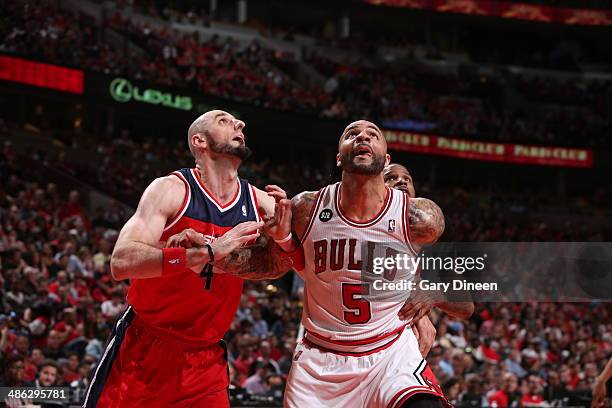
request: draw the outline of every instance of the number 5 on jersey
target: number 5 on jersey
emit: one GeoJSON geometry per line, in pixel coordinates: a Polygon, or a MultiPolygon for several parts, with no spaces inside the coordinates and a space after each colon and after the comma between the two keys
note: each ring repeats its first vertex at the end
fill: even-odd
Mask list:
{"type": "Polygon", "coordinates": [[[344,312],[343,316],[346,322],[350,324],[363,324],[368,322],[371,318],[371,307],[370,302],[362,298],[363,295],[367,295],[369,292],[369,285],[364,283],[351,284],[347,283],[342,283],[342,291],[343,305],[349,310],[344,312]]]}

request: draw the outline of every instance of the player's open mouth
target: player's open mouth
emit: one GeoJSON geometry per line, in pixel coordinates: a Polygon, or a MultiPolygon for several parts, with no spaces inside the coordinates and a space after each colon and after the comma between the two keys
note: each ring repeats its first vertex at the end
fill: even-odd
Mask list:
{"type": "Polygon", "coordinates": [[[394,187],[394,188],[402,191],[406,191],[408,190],[407,185],[397,185],[395,186],[394,187]]]}
{"type": "Polygon", "coordinates": [[[355,157],[365,158],[373,156],[372,155],[372,151],[370,147],[365,145],[364,145],[357,147],[354,151],[355,157]]]}
{"type": "Polygon", "coordinates": [[[245,142],[244,137],[243,135],[239,135],[235,136],[232,140],[234,141],[238,141],[242,144],[246,143],[245,142]]]}

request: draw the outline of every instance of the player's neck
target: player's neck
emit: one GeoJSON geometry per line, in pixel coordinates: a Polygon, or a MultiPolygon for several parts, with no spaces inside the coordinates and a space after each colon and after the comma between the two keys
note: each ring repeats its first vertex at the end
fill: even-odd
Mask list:
{"type": "Polygon", "coordinates": [[[233,160],[229,161],[226,159],[223,158],[214,160],[204,160],[198,161],[196,168],[201,181],[208,191],[213,195],[215,199],[221,203],[226,203],[234,197],[238,188],[236,181],[239,162],[237,163],[233,160]]]}
{"type": "Polygon", "coordinates": [[[341,195],[339,204],[343,214],[353,220],[358,221],[366,221],[371,219],[379,213],[384,204],[387,192],[382,174],[375,176],[366,176],[343,173],[341,187],[341,195]]]}

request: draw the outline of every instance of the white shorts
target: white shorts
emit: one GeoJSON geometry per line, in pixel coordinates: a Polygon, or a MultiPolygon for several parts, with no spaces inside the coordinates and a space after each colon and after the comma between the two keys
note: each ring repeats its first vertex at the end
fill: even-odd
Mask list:
{"type": "Polygon", "coordinates": [[[321,349],[303,341],[298,344],[294,353],[293,361],[286,385],[284,406],[288,408],[316,408],[320,407],[341,408],[398,408],[408,399],[417,393],[421,393],[439,396],[447,404],[435,377],[420,354],[417,341],[408,327],[388,348],[368,354],[347,355],[321,349]]]}

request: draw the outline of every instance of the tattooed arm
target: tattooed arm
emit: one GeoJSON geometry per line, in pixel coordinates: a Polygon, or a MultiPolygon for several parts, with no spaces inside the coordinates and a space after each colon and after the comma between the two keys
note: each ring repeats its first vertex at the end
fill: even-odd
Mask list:
{"type": "MultiPolygon", "coordinates": [[[[411,198],[409,202],[409,218],[410,236],[412,241],[419,246],[428,245],[435,243],[444,231],[445,225],[444,216],[439,206],[429,199],[423,198],[411,198]]],[[[474,303],[470,301],[460,302],[454,302],[438,299],[435,301],[428,294],[418,297],[418,290],[406,302],[399,313],[401,319],[417,321],[428,313],[434,306],[445,312],[451,316],[462,319],[467,319],[473,314],[474,308],[474,303]]]]}
{"type": "Polygon", "coordinates": [[[213,271],[218,268],[224,273],[228,273],[244,279],[255,280],[278,279],[291,269],[293,262],[279,246],[271,239],[265,236],[261,236],[254,245],[236,249],[228,256],[219,262],[215,262],[213,271]]]}
{"type": "MultiPolygon", "coordinates": [[[[267,236],[260,237],[254,246],[239,248],[220,262],[215,262],[215,267],[234,275],[246,279],[253,280],[278,279],[294,266],[292,259],[288,256],[290,252],[302,250],[300,242],[308,223],[310,213],[315,201],[316,192],[303,192],[296,196],[287,204],[287,208],[283,209],[284,202],[279,201],[274,210],[274,216],[268,221],[268,225],[273,227],[284,221],[278,211],[288,211],[290,218],[290,228],[294,236],[292,244],[282,248],[267,236]]],[[[288,232],[280,235],[288,236],[288,232]]],[[[258,196],[258,201],[262,201],[258,196]]]]}
{"type": "Polygon", "coordinates": [[[445,225],[444,216],[439,206],[429,199],[423,198],[411,198],[409,202],[409,220],[410,236],[413,243],[420,245],[427,245],[435,243],[444,231],[445,225]]]}
{"type": "Polygon", "coordinates": [[[310,215],[316,200],[317,192],[307,191],[309,192],[303,192],[297,195],[291,200],[292,206],[292,231],[296,234],[296,238],[301,242],[309,221],[310,215]]]}

